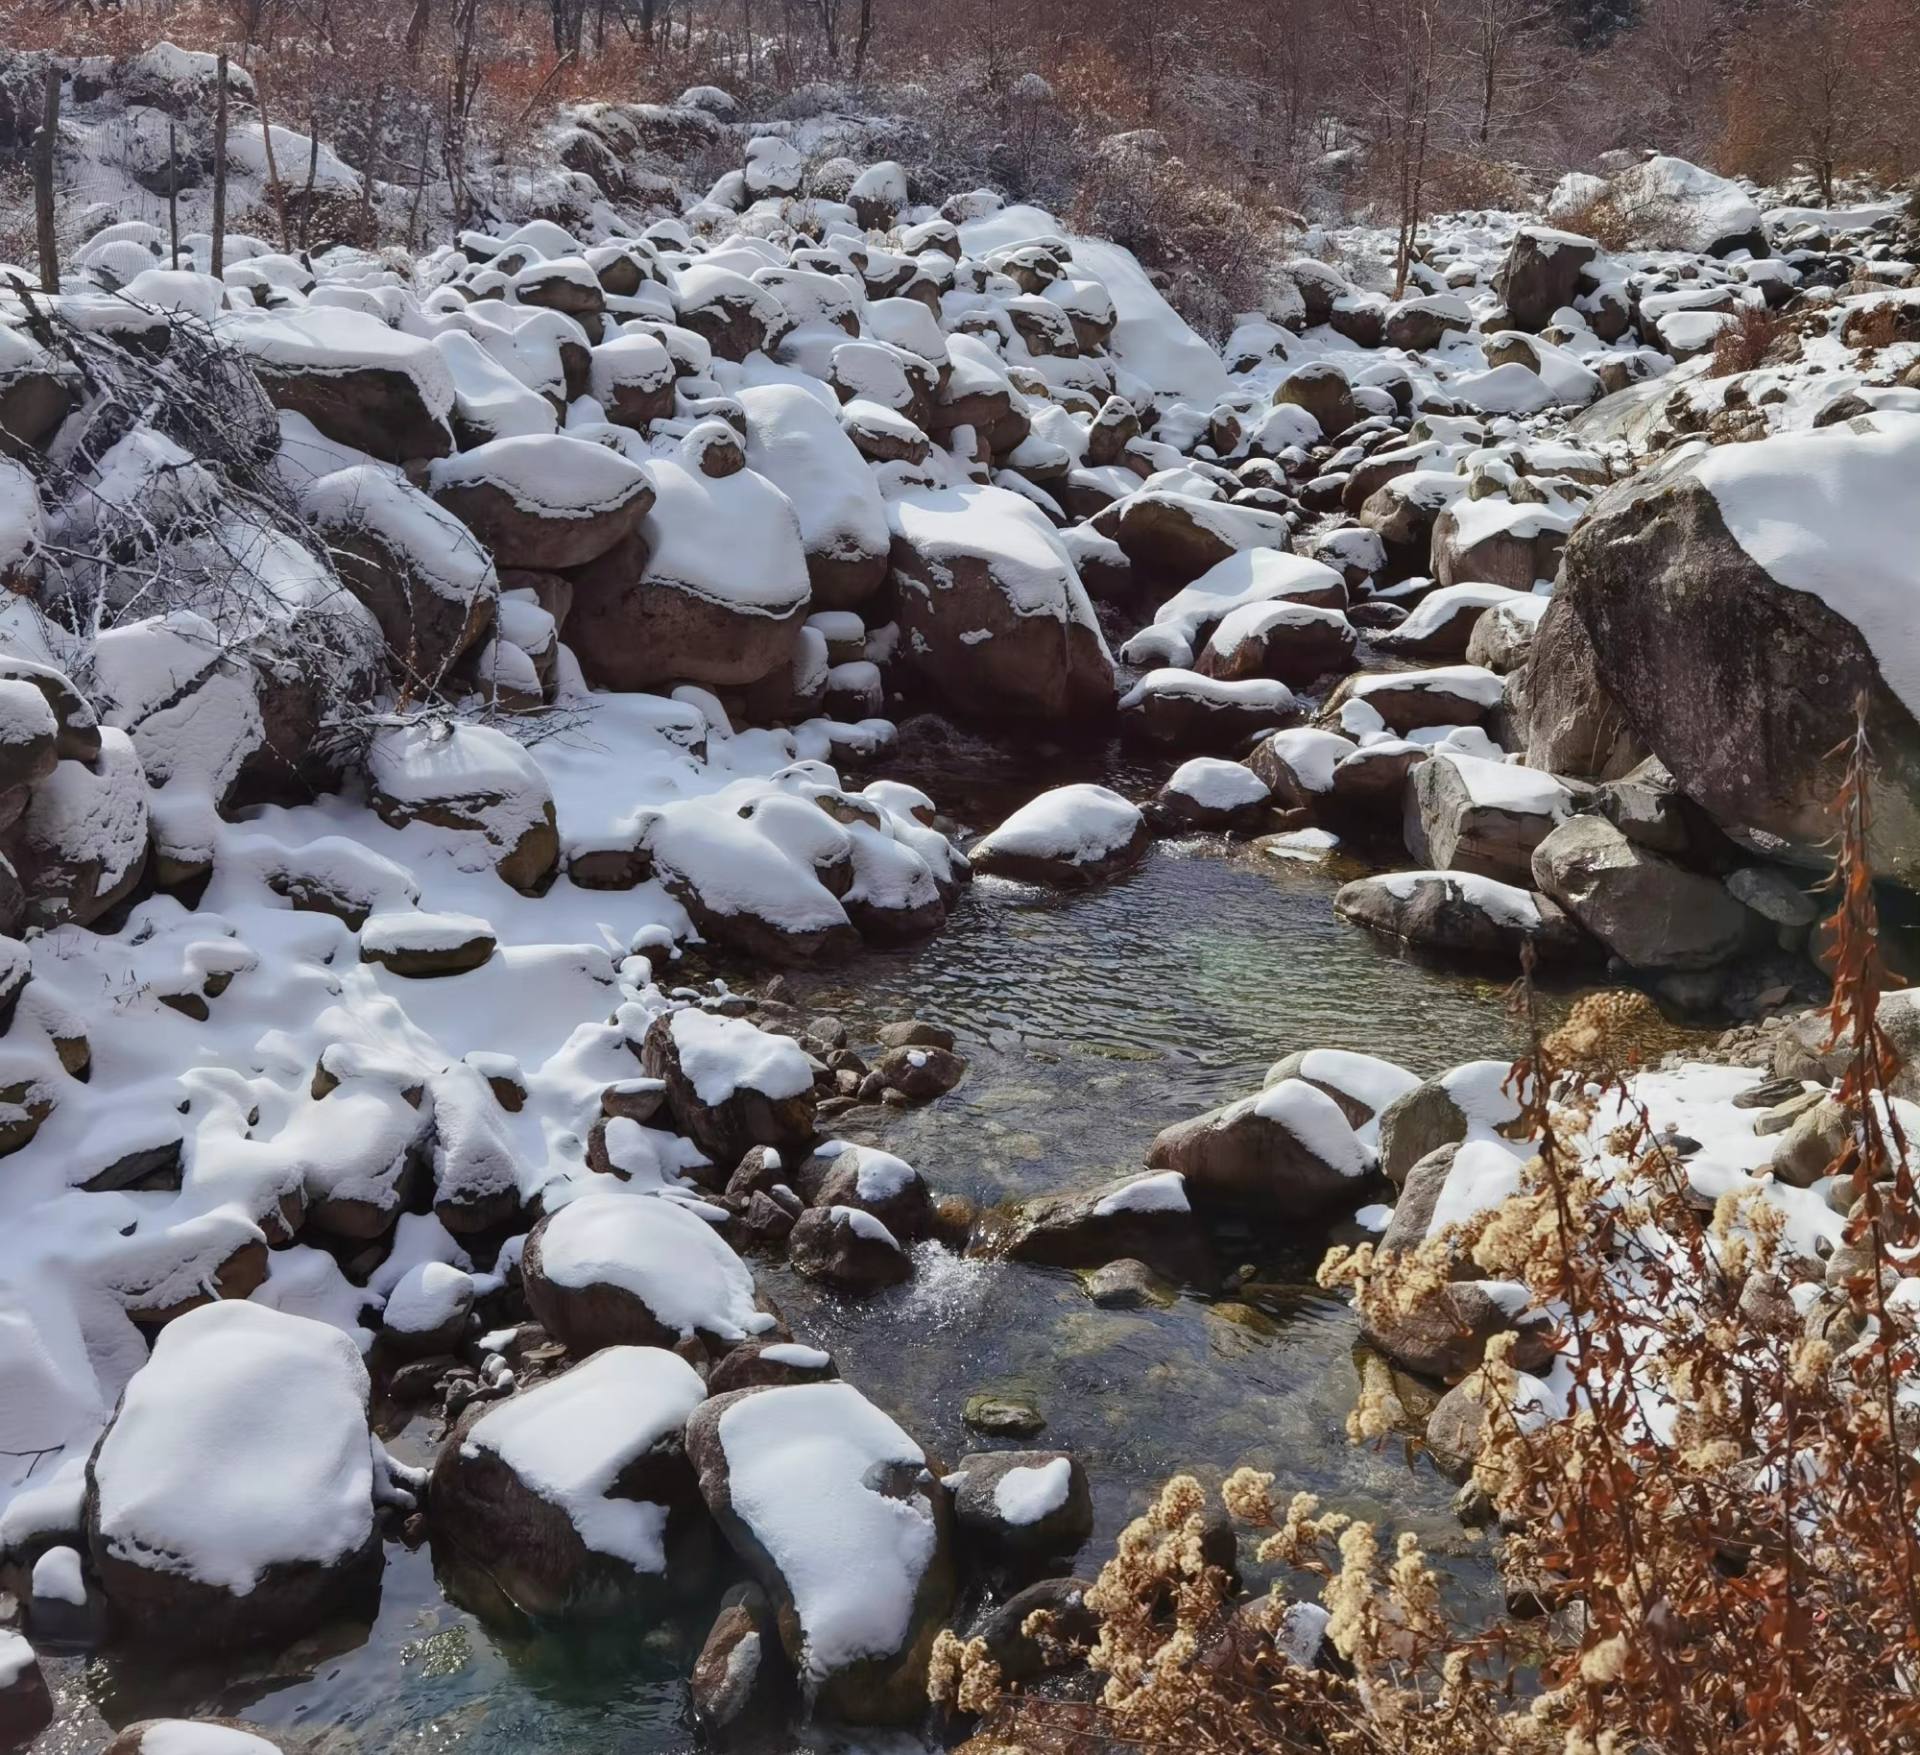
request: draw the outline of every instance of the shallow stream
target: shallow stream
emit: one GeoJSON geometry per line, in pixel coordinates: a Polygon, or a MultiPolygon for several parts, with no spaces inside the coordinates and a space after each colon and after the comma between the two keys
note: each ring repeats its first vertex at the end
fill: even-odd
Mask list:
{"type": "MultiPolygon", "coordinates": [[[[1258,1088],[1270,1062],[1297,1047],[1332,1046],[1383,1054],[1421,1073],[1515,1048],[1501,983],[1406,962],[1332,916],[1332,890],[1358,868],[1293,863],[1212,838],[1157,844],[1139,869],[1107,889],[1052,895],[992,880],[976,882],[938,938],[789,981],[806,1011],[837,1014],[859,1042],[884,1020],[913,1014],[951,1026],[971,1069],[957,1091],[923,1110],[853,1110],[840,1131],[885,1145],[918,1166],[934,1188],[990,1204],[1093,1183],[1136,1169],[1154,1132],[1171,1121],[1258,1088]]],[[[1037,1402],[1047,1425],[1035,1442],[1075,1450],[1094,1481],[1097,1528],[1080,1568],[1092,1567],[1156,1482],[1182,1468],[1213,1478],[1242,1462],[1274,1471],[1282,1489],[1310,1488],[1341,1507],[1416,1529],[1470,1581],[1481,1572],[1477,1543],[1447,1512],[1453,1488],[1405,1448],[1354,1449],[1342,1431],[1355,1386],[1355,1319],[1311,1279],[1329,1231],[1278,1237],[1220,1234],[1222,1257],[1244,1280],[1230,1300],[1185,1294],[1164,1309],[1098,1310],[1070,1272],[958,1258],[924,1245],[913,1283],[863,1303],[835,1297],[777,1267],[756,1269],[800,1337],[830,1347],[844,1372],[946,1462],[984,1445],[961,1420],[968,1395],[988,1389],[1037,1402]]],[[[107,1658],[55,1660],[64,1716],[42,1748],[97,1751],[107,1725],[160,1713],[222,1713],[316,1736],[319,1751],[682,1752],[684,1680],[705,1625],[607,1623],[521,1638],[490,1630],[442,1597],[427,1554],[390,1546],[378,1619],[240,1671],[107,1658]]],[[[1135,796],[1152,784],[1152,771],[1116,771],[1112,752],[1085,752],[1066,763],[1037,753],[943,774],[887,771],[918,782],[969,823],[985,824],[1040,787],[1103,772],[1135,796]]],[[[410,1461],[428,1462],[437,1431],[422,1421],[391,1446],[410,1461]]]]}

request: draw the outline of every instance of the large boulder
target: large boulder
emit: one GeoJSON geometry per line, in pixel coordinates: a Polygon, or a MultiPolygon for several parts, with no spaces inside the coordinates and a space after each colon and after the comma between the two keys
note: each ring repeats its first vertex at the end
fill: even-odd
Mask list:
{"type": "MultiPolygon", "coordinates": [[[[1590,639],[1596,681],[1685,792],[1725,827],[1774,834],[1814,859],[1838,827],[1832,813],[1841,749],[1854,734],[1856,701],[1865,698],[1873,752],[1871,855],[1878,871],[1910,882],[1920,875],[1920,647],[1912,633],[1914,586],[1909,558],[1920,544],[1920,503],[1910,490],[1920,465],[1920,414],[1876,413],[1848,423],[1690,454],[1612,490],[1596,503],[1568,546],[1564,581],[1541,641],[1564,603],[1590,639]]],[[[1530,680],[1544,663],[1537,640],[1530,680]]]]}
{"type": "Polygon", "coordinates": [[[811,590],[799,518],[791,501],[766,478],[742,465],[743,451],[722,422],[704,422],[683,442],[678,458],[656,459],[650,466],[656,497],[640,529],[578,573],[566,633],[588,679],[604,687],[630,690],[686,681],[723,689],[754,683],[794,663],[811,590]]]}
{"type": "Polygon", "coordinates": [[[951,707],[970,716],[1009,715],[1069,720],[1100,716],[1112,710],[1114,668],[1092,607],[1068,552],[1043,515],[1028,501],[1001,487],[964,485],[908,489],[890,500],[892,574],[903,658],[909,668],[951,707]]]}
{"type": "Polygon", "coordinates": [[[246,309],[220,319],[216,329],[221,340],[238,349],[269,398],[281,410],[302,415],[330,440],[390,463],[446,457],[454,447],[448,420],[454,405],[454,383],[443,357],[428,338],[400,333],[365,312],[314,305],[281,312],[246,309]]]}
{"type": "Polygon", "coordinates": [[[1243,1210],[1267,1219],[1304,1219],[1336,1207],[1357,1205],[1375,1161],[1373,1151],[1361,1142],[1339,1104],[1319,1087],[1290,1078],[1255,1095],[1167,1127],[1152,1142],[1146,1159],[1150,1167],[1179,1171],[1196,1204],[1243,1210]]]}
{"type": "Polygon", "coordinates": [[[637,529],[654,504],[654,484],[647,471],[608,447],[562,434],[503,437],[435,463],[428,478],[432,498],[474,532],[501,567],[558,571],[581,566],[608,552],[637,529]]]}
{"type": "Polygon", "coordinates": [[[1095,515],[1092,528],[1115,541],[1143,577],[1181,587],[1190,584],[1236,554],[1263,550],[1286,551],[1290,545],[1290,528],[1284,517],[1255,507],[1237,506],[1167,489],[1148,488],[1129,495],[1095,515]]]}
{"type": "Polygon", "coordinates": [[[558,864],[559,848],[552,794],[544,774],[522,746],[492,727],[435,717],[416,720],[376,732],[367,755],[370,802],[381,819],[395,829],[416,823],[474,833],[455,858],[465,869],[492,869],[513,888],[530,893],[544,888],[558,864]]]}
{"type": "Polygon", "coordinates": [[[492,561],[465,525],[408,483],[368,464],[317,477],[302,494],[301,511],[325,539],[344,583],[371,611],[405,676],[418,687],[433,688],[456,661],[480,640],[492,623],[500,585],[492,561]]]}
{"type": "Polygon", "coordinates": [[[496,1403],[479,1403],[452,1431],[435,1461],[429,1499],[430,1531],[436,1546],[480,1569],[507,1606],[534,1617],[606,1609],[665,1595],[673,1549],[703,1515],[696,1483],[684,1451],[685,1422],[707,1393],[699,1374],[683,1359],[658,1347],[610,1346],[563,1373],[496,1403]]]}
{"type": "Polygon", "coordinates": [[[1538,888],[1562,906],[1613,954],[1634,968],[1672,970],[1704,969],[1728,961],[1748,942],[1758,921],[1718,880],[1685,869],[1631,840],[1604,818],[1580,815],[1561,824],[1534,849],[1530,866],[1538,888]]]}
{"type": "Polygon", "coordinates": [[[715,1353],[775,1326],[774,1318],[758,1308],[751,1271],[697,1211],[671,1198],[638,1192],[582,1195],[542,1220],[528,1236],[521,1266],[529,1310],[544,1328],[578,1357],[615,1345],[670,1347],[697,1339],[715,1353]]]}
{"type": "Polygon", "coordinates": [[[782,1644],[814,1707],[851,1724],[903,1723],[924,1712],[927,1668],[934,1640],[951,1605],[954,1585],[949,1497],[918,1443],[849,1384],[830,1382],[738,1391],[703,1402],[689,1422],[686,1443],[708,1506],[738,1554],[772,1601],[782,1644]]]}
{"type": "Polygon", "coordinates": [[[1596,656],[1583,621],[1566,595],[1555,595],[1538,622],[1523,666],[1509,678],[1508,712],[1531,767],[1572,778],[1603,781],[1619,779],[1647,759],[1647,746],[1600,679],[1596,656]]]}
{"type": "Polygon", "coordinates": [[[746,1019],[728,1018],[693,1006],[662,1015],[649,1027],[641,1047],[644,1072],[665,1082],[667,1103],[677,1125],[718,1165],[731,1168],[755,1145],[797,1154],[814,1136],[813,1074],[808,1058],[793,1039],[763,1031],[746,1019]]]}
{"type": "Polygon", "coordinates": [[[1579,290],[1582,273],[1598,256],[1598,247],[1592,240],[1544,226],[1522,226],[1516,232],[1493,283],[1515,327],[1536,333],[1547,327],[1559,309],[1572,305],[1579,290]]]}
{"type": "Polygon", "coordinates": [[[1353,880],[1337,891],[1333,905],[1338,916],[1403,944],[1443,954],[1484,959],[1516,967],[1524,945],[1530,944],[1543,962],[1564,961],[1589,953],[1591,943],[1576,923],[1548,896],[1483,876],[1455,871],[1406,871],[1353,880]]]}
{"type": "Polygon", "coordinates": [[[746,415],[746,463],[789,497],[798,516],[815,610],[854,608],[866,602],[883,584],[887,575],[890,539],[886,509],[867,464],[843,429],[830,403],[791,383],[745,387],[739,398],[746,415]]]}
{"type": "Polygon", "coordinates": [[[1048,884],[1087,885],[1106,880],[1140,860],[1152,838],[1142,811],[1118,794],[1097,784],[1081,783],[1046,791],[1019,809],[968,851],[975,871],[1048,884]]]}
{"type": "Polygon", "coordinates": [[[1188,1197],[1184,1178],[1176,1171],[1166,1171],[1129,1178],[1095,1190],[1048,1196],[1027,1203],[1013,1216],[1003,1235],[989,1235],[988,1244],[1016,1260],[1063,1267],[1090,1268],[1125,1260],[1141,1261],[1176,1278],[1199,1278],[1207,1257],[1205,1238],[1188,1197]]]}
{"type": "Polygon", "coordinates": [[[117,1623],[131,1634],[208,1651],[293,1640],[313,1630],[377,1577],[380,1563],[367,1371],[351,1338],[328,1324],[243,1301],[217,1301],[179,1315],[162,1330],[150,1359],[130,1380],[117,1411],[88,1464],[85,1520],[91,1562],[117,1623]]]}
{"type": "Polygon", "coordinates": [[[1533,850],[1573,809],[1571,790],[1553,776],[1505,762],[1443,750],[1413,770],[1408,780],[1404,829],[1408,852],[1415,861],[1430,868],[1480,874],[1506,884],[1528,884],[1533,850]]]}

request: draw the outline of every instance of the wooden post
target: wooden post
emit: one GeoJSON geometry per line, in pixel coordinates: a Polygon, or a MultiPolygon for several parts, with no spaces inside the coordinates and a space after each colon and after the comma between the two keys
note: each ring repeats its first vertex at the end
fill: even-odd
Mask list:
{"type": "Polygon", "coordinates": [[[42,292],[52,295],[59,292],[59,268],[57,236],[55,226],[55,179],[61,80],[58,68],[50,64],[46,73],[41,129],[36,143],[35,180],[36,239],[42,292]]]}
{"type": "Polygon", "coordinates": [[[224,267],[224,234],[226,211],[228,101],[228,59],[222,51],[217,58],[217,89],[214,146],[214,179],[211,236],[210,272],[215,279],[222,279],[224,267]]]}
{"type": "Polygon", "coordinates": [[[179,269],[180,248],[179,244],[177,131],[175,123],[169,120],[169,163],[168,198],[170,245],[170,267],[175,270],[179,269]]]}

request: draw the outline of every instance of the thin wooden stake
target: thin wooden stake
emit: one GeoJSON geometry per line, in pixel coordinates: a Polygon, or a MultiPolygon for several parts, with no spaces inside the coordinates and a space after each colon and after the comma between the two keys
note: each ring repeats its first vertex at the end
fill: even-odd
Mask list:
{"type": "Polygon", "coordinates": [[[285,187],[279,178],[264,83],[258,85],[257,95],[270,188],[277,212],[282,251],[290,251],[291,245],[285,187]]]}
{"type": "Polygon", "coordinates": [[[228,106],[228,58],[222,51],[217,58],[217,92],[214,145],[214,177],[210,271],[215,280],[223,278],[226,207],[228,106]]]}
{"type": "Polygon", "coordinates": [[[42,120],[35,158],[36,239],[42,292],[56,295],[60,289],[54,194],[61,81],[58,68],[50,65],[46,73],[42,120]]]}

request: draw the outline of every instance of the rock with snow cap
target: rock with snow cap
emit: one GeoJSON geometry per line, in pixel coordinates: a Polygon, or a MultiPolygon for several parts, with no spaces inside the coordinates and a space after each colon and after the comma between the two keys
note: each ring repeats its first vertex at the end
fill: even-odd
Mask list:
{"type": "Polygon", "coordinates": [[[1256,734],[1296,723],[1302,714],[1298,701],[1287,684],[1262,676],[1225,681],[1194,670],[1166,667],[1150,671],[1119,699],[1121,727],[1129,734],[1172,749],[1231,750],[1242,746],[1256,734]]]}
{"type": "Polygon", "coordinates": [[[1023,806],[968,851],[975,871],[1044,883],[1082,885],[1104,881],[1137,862],[1149,846],[1150,833],[1140,809],[1107,788],[1083,783],[1052,789],[1023,806]]]}
{"type": "Polygon", "coordinates": [[[669,1347],[697,1339],[715,1354],[776,1327],[775,1319],[758,1307],[751,1271],[698,1212],[674,1199],[642,1192],[581,1195],[542,1220],[528,1236],[521,1266],[529,1308],[544,1328],[579,1358],[607,1346],[669,1347]]]}
{"type": "Polygon", "coordinates": [[[101,1755],[283,1755],[283,1745],[269,1738],[260,1728],[234,1718],[200,1718],[184,1719],[163,1718],[142,1720],[123,1727],[103,1750],[101,1755]]]}
{"type": "Polygon", "coordinates": [[[429,1528],[438,1555],[482,1570],[489,1589],[514,1611],[541,1617],[609,1611],[641,1601],[664,1605],[672,1587],[685,1588],[678,1563],[705,1517],[683,1443],[687,1418],[707,1395],[701,1377],[683,1358],[657,1347],[614,1345],[502,1402],[478,1404],[459,1421],[440,1450],[431,1481],[429,1528]]]}
{"type": "Polygon", "coordinates": [[[1517,229],[1493,284],[1515,327],[1536,333],[1547,326],[1559,309],[1572,304],[1580,287],[1582,272],[1595,260],[1599,247],[1591,240],[1547,227],[1528,225],[1517,229]]]}
{"type": "Polygon", "coordinates": [[[54,1719],[54,1703],[36,1654],[24,1635],[12,1630],[0,1630],[0,1749],[26,1749],[54,1719]]]}
{"type": "Polygon", "coordinates": [[[954,1517],[961,1539],[979,1545],[989,1556],[1029,1562],[1042,1557],[1073,1554],[1092,1533],[1093,1507],[1086,1472],[1080,1461],[1064,1451],[994,1451],[962,1455],[946,1482],[953,1494],[954,1517]]]}
{"type": "Polygon", "coordinates": [[[851,1724],[885,1724],[913,1720],[924,1710],[927,1667],[935,1637],[951,1605],[954,1586],[950,1502],[920,1446],[851,1385],[828,1383],[750,1390],[711,1398],[689,1420],[687,1442],[706,1501],[727,1538],[774,1604],[781,1642],[812,1706],[851,1724]]]}
{"type": "Polygon", "coordinates": [[[796,1184],[812,1205],[823,1207],[847,1206],[864,1210],[880,1220],[895,1237],[909,1243],[926,1234],[932,1222],[932,1200],[923,1176],[903,1160],[877,1148],[847,1141],[829,1141],[795,1171],[796,1184]]]}
{"type": "Polygon", "coordinates": [[[679,682],[726,688],[754,683],[794,663],[811,591],[801,525],[792,501],[751,467],[713,476],[700,466],[706,440],[719,436],[738,449],[738,437],[705,421],[684,440],[678,457],[657,459],[649,465],[656,492],[650,513],[635,533],[578,573],[566,632],[589,680],[608,688],[638,689],[679,682]]]}
{"type": "Polygon", "coordinates": [[[1002,1231],[989,1230],[981,1246],[1019,1260],[1054,1266],[1090,1268],[1125,1259],[1139,1260],[1177,1280],[1202,1278],[1207,1262],[1206,1241],[1180,1173],[1171,1170],[1138,1175],[1095,1190],[1042,1197],[1022,1205],[1002,1231]]]}
{"type": "Polygon", "coordinates": [[[1265,548],[1283,552],[1290,547],[1290,528],[1284,519],[1273,513],[1170,490],[1148,488],[1131,494],[1099,513],[1092,521],[1096,531],[1113,539],[1141,575],[1174,587],[1190,584],[1233,555],[1265,548]]]}
{"type": "Polygon", "coordinates": [[[427,479],[434,500],[472,530],[500,567],[566,570],[596,560],[638,529],[654,503],[654,484],[647,472],[612,449],[562,434],[501,438],[436,463],[427,479]]]}
{"type": "Polygon", "coordinates": [[[1241,1210],[1274,1219],[1304,1218],[1342,1205],[1357,1205],[1375,1165],[1375,1153],[1357,1137],[1340,1106],[1322,1090],[1298,1080],[1285,1080],[1257,1094],[1166,1128],[1153,1141],[1146,1156],[1150,1167],[1180,1172],[1197,1204],[1241,1210]]]}
{"type": "Polygon", "coordinates": [[[1420,866],[1477,874],[1507,884],[1530,885],[1532,852],[1576,807],[1571,789],[1550,774],[1442,748],[1410,774],[1406,793],[1405,838],[1409,854],[1420,866]]]}
{"type": "Polygon", "coordinates": [[[1111,710],[1113,665],[1090,602],[1065,546],[1036,507],[1006,489],[991,486],[907,487],[890,498],[891,565],[903,662],[950,706],[966,714],[1079,719],[1111,710]]]}
{"type": "Polygon", "coordinates": [[[1530,945],[1542,962],[1565,962],[1595,955],[1595,943],[1555,901],[1539,892],[1474,873],[1446,870],[1397,872],[1354,880],[1340,887],[1333,905],[1338,916],[1402,944],[1438,953],[1485,959],[1497,966],[1517,968],[1524,947],[1530,945]]]}
{"type": "Polygon", "coordinates": [[[491,727],[429,717],[377,732],[369,749],[367,760],[371,805],[384,821],[397,828],[414,822],[477,833],[475,868],[491,868],[514,889],[536,893],[550,878],[558,862],[559,848],[551,791],[541,770],[519,744],[491,727]]]}
{"type": "Polygon", "coordinates": [[[844,1205],[810,1207],[796,1221],[788,1239],[789,1262],[802,1275],[848,1293],[863,1294],[904,1282],[911,1277],[911,1262],[897,1237],[871,1211],[844,1205]]]}
{"type": "Polygon", "coordinates": [[[248,1303],[222,1300],[185,1313],[163,1329],[149,1362],[134,1375],[88,1467],[86,1517],[89,1557],[119,1626],[141,1638],[214,1650],[297,1639],[343,1607],[379,1573],[374,1444],[367,1423],[369,1382],[356,1345],[336,1328],[248,1303]]]}
{"type": "Polygon", "coordinates": [[[1163,786],[1151,809],[1155,825],[1168,832],[1250,827],[1264,818],[1273,794],[1266,780],[1241,763],[1199,756],[1183,763],[1163,786]]]}
{"type": "Polygon", "coordinates": [[[812,1138],[814,1126],[813,1072],[805,1054],[792,1039],[763,1031],[745,1019],[727,1018],[691,1006],[661,1016],[649,1027],[642,1046],[642,1066],[649,1076],[664,1080],[667,1104],[679,1126],[718,1164],[733,1165],[755,1145],[798,1154],[812,1138]]]}

